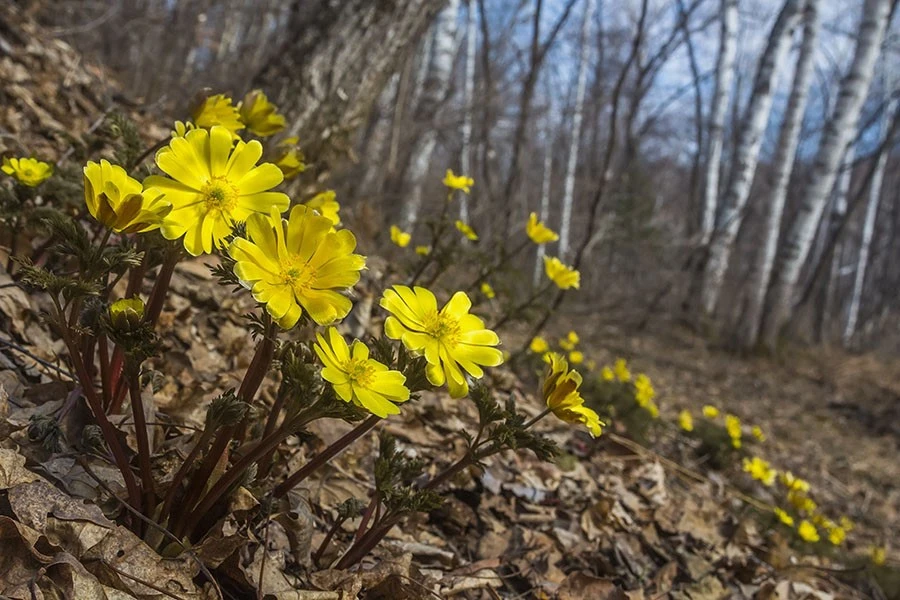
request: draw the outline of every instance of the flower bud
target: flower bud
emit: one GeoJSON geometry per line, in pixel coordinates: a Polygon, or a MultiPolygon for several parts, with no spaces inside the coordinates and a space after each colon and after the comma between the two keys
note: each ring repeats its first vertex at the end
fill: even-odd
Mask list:
{"type": "Polygon", "coordinates": [[[143,322],[145,305],[143,301],[138,297],[121,299],[111,304],[109,308],[109,316],[112,327],[119,332],[129,332],[137,330],[143,322]]]}

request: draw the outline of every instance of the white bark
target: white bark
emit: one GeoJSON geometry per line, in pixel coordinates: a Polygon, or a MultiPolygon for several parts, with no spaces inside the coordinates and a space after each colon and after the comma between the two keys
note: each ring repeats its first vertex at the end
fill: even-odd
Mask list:
{"type": "MultiPolygon", "coordinates": [[[[462,127],[462,144],[460,161],[461,167],[461,174],[472,176],[472,159],[471,140],[472,136],[474,107],[473,102],[474,94],[476,48],[476,29],[475,0],[469,0],[467,11],[466,36],[466,54],[464,92],[464,119],[462,127]]],[[[465,223],[469,223],[468,195],[462,194],[460,198],[460,219],[465,223]]]]}
{"type": "Polygon", "coordinates": [[[761,337],[768,347],[773,347],[780,329],[790,317],[793,309],[795,291],[802,267],[809,253],[818,224],[837,174],[842,155],[855,131],[862,105],[868,92],[887,25],[892,0],[865,0],[857,38],[857,47],[848,73],[842,81],[837,101],[831,118],[827,123],[816,159],[801,198],[799,211],[787,235],[778,259],[761,337]]]}
{"type": "MultiPolygon", "coordinates": [[[[885,170],[890,153],[888,146],[880,152],[876,166],[869,184],[869,196],[865,215],[852,295],[845,329],[843,333],[843,342],[845,346],[849,346],[856,329],[871,247],[880,200],[885,170]]],[[[880,122],[880,136],[882,140],[888,134],[890,118],[897,108],[896,98],[886,106],[880,122]]],[[[890,95],[890,84],[885,77],[885,97],[890,95]]]]}
{"type": "Polygon", "coordinates": [[[784,208],[807,104],[815,64],[814,59],[819,28],[818,0],[808,0],[805,10],[803,39],[800,47],[790,94],[773,161],[774,170],[770,178],[769,207],[765,214],[764,238],[755,259],[748,282],[749,295],[747,309],[739,325],[738,334],[740,345],[747,350],[756,344],[766,295],[776,254],[784,208]]]}
{"type": "MultiPolygon", "coordinates": [[[[546,224],[549,218],[550,198],[552,175],[552,156],[553,144],[549,125],[545,129],[544,140],[545,150],[542,180],[542,186],[539,218],[541,222],[546,224]]],[[[536,260],[533,278],[533,285],[536,287],[540,282],[543,270],[543,259],[546,253],[546,244],[541,244],[537,246],[536,260]]]]}
{"type": "MultiPolygon", "coordinates": [[[[450,0],[439,14],[436,21],[429,71],[417,109],[419,115],[435,115],[448,92],[457,48],[457,22],[460,0],[450,0]]],[[[412,158],[408,173],[411,186],[407,202],[404,207],[403,220],[403,229],[411,233],[414,229],[422,206],[425,183],[430,172],[431,160],[437,144],[438,131],[434,126],[428,126],[416,142],[411,154],[412,158]]]]}
{"type": "Polygon", "coordinates": [[[566,256],[569,248],[569,243],[574,196],[575,178],[581,135],[584,102],[587,74],[587,66],[590,46],[589,41],[590,26],[593,16],[595,0],[585,0],[585,4],[581,34],[581,43],[575,103],[571,133],[571,139],[565,178],[558,252],[561,259],[566,256]]]}
{"type": "Polygon", "coordinates": [[[738,10],[738,0],[722,0],[721,9],[721,29],[720,48],[717,60],[715,86],[710,111],[710,119],[704,187],[701,231],[703,244],[708,243],[714,230],[718,203],[719,179],[723,149],[725,120],[727,115],[734,77],[737,52],[738,10]]]}
{"type": "Polygon", "coordinates": [[[742,222],[744,212],[756,170],[763,137],[770,115],[775,85],[789,48],[793,33],[800,17],[801,0],[786,0],[772,28],[765,48],[760,58],[751,95],[738,138],[735,154],[717,228],[711,243],[709,258],[705,266],[702,294],[702,307],[705,314],[710,315],[715,310],[733,247],[742,222]]]}

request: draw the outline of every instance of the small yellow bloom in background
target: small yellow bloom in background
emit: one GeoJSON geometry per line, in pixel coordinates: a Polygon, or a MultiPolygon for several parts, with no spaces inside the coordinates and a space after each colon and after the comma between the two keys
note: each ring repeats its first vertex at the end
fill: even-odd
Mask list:
{"type": "Polygon", "coordinates": [[[709,419],[716,419],[719,415],[719,409],[711,405],[705,405],[702,409],[703,416],[709,419]]]}
{"type": "Polygon", "coordinates": [[[761,482],[767,486],[773,485],[778,472],[770,467],[770,463],[758,457],[744,458],[742,463],[744,471],[750,474],[752,478],[761,482]]]}
{"type": "Polygon", "coordinates": [[[819,542],[820,538],[819,534],[815,526],[807,520],[802,520],[797,528],[797,531],[802,540],[811,543],[819,542]]]}
{"type": "Polygon", "coordinates": [[[451,169],[448,169],[442,182],[447,187],[454,190],[460,190],[467,194],[470,193],[471,189],[475,182],[472,178],[465,175],[455,175],[451,169]]]}
{"type": "Polygon", "coordinates": [[[886,563],[887,557],[887,549],[883,546],[872,546],[869,551],[869,555],[870,559],[875,566],[882,566],[886,563]]]}
{"type": "Polygon", "coordinates": [[[751,433],[754,438],[761,442],[765,442],[766,438],[765,434],[759,426],[752,426],[751,433]]]}
{"type": "Polygon", "coordinates": [[[591,359],[587,361],[586,365],[589,371],[594,372],[592,371],[596,371],[598,365],[597,364],[596,360],[592,359],[591,359]]]}
{"type": "Polygon", "coordinates": [[[83,177],[85,204],[92,216],[107,227],[118,233],[145,232],[159,228],[165,216],[172,210],[172,206],[161,192],[144,192],[140,182],[130,177],[122,167],[113,165],[103,158],[100,163],[90,162],[83,168],[83,177]]]}
{"type": "Polygon", "coordinates": [[[790,490],[787,496],[788,501],[799,511],[801,511],[811,515],[814,514],[817,508],[817,504],[802,491],[794,490],[790,490]]]}
{"type": "Polygon", "coordinates": [[[567,334],[566,338],[568,342],[574,345],[580,343],[580,338],[574,330],[570,330],[567,334]]]}
{"type": "Polygon", "coordinates": [[[365,266],[365,257],[353,253],[357,241],[349,230],[332,231],[331,220],[317,214],[303,204],[292,207],[288,220],[283,219],[274,207],[268,216],[253,213],[247,221],[247,233],[250,239],[237,238],[227,250],[235,261],[234,272],[246,288],[250,289],[254,298],[266,306],[267,311],[283,329],[290,329],[297,323],[304,309],[318,325],[328,325],[345,317],[351,309],[351,301],[341,293],[349,289],[359,281],[361,271],[365,266]]]}
{"type": "Polygon", "coordinates": [[[846,538],[846,530],[839,526],[835,526],[827,529],[829,542],[834,546],[838,546],[842,545],[846,538]]]}
{"type": "Polygon", "coordinates": [[[277,107],[269,101],[266,95],[260,90],[253,90],[247,94],[238,106],[240,118],[250,132],[260,137],[266,137],[276,134],[285,128],[286,119],[283,115],[277,112],[277,107]]]}
{"type": "Polygon", "coordinates": [[[468,225],[464,223],[460,220],[456,220],[455,223],[457,230],[461,232],[465,237],[471,241],[477,241],[479,238],[475,231],[468,225]]]}
{"type": "Polygon", "coordinates": [[[237,131],[243,130],[245,126],[241,119],[238,109],[233,103],[231,98],[222,94],[215,94],[204,99],[202,103],[192,112],[192,120],[196,128],[210,129],[215,126],[220,126],[225,128],[233,138],[238,138],[237,131]]]}
{"type": "Polygon", "coordinates": [[[196,128],[193,123],[189,121],[181,122],[183,121],[174,121],[174,128],[170,134],[172,138],[181,137],[185,137],[186,133],[196,128]]]}
{"type": "Polygon", "coordinates": [[[411,240],[411,234],[403,231],[396,225],[391,225],[390,230],[390,238],[393,244],[401,248],[407,247],[411,240]]]}
{"type": "Polygon", "coordinates": [[[693,431],[694,427],[692,415],[689,410],[685,409],[679,413],[679,425],[682,430],[689,432],[693,431]]]}
{"type": "Polygon", "coordinates": [[[133,298],[125,298],[117,300],[110,305],[108,310],[110,322],[114,328],[120,331],[131,331],[137,329],[144,320],[145,304],[138,296],[133,298]]]}
{"type": "Polygon", "coordinates": [[[434,293],[424,288],[396,285],[384,292],[380,305],[390,313],[384,324],[385,333],[390,339],[400,340],[410,350],[423,353],[427,361],[426,374],[429,381],[437,387],[447,383],[451,397],[462,398],[468,394],[469,388],[464,371],[474,378],[481,378],[484,374],[482,366],[494,367],[503,363],[502,352],[495,347],[500,344],[499,336],[493,331],[485,328],[484,322],[478,317],[469,313],[471,301],[465,292],[457,291],[439,311],[434,293]]]}
{"type": "Polygon", "coordinates": [[[851,532],[855,528],[855,524],[852,520],[845,516],[841,516],[839,519],[839,523],[842,528],[847,532],[851,532]]]}
{"type": "Polygon", "coordinates": [[[336,200],[336,193],[332,190],[327,190],[317,194],[303,204],[313,209],[320,215],[329,219],[334,227],[340,225],[341,221],[339,212],[341,207],[336,200]]]}
{"type": "Polygon", "coordinates": [[[651,401],[644,407],[653,419],[658,419],[660,415],[659,409],[655,402],[651,401]]]}
{"type": "Polygon", "coordinates": [[[51,176],[53,172],[52,166],[46,162],[40,161],[34,158],[4,158],[0,170],[13,177],[20,183],[28,187],[36,187],[51,176]]]}
{"type": "Polygon", "coordinates": [[[584,354],[580,351],[574,350],[569,353],[568,358],[570,363],[574,365],[578,365],[583,363],[584,359],[584,354]]]}
{"type": "Polygon", "coordinates": [[[613,368],[613,371],[617,380],[623,383],[630,381],[632,377],[631,373],[627,366],[625,359],[620,358],[615,361],[613,368]]]}
{"type": "Polygon", "coordinates": [[[324,366],[321,373],[323,378],[332,384],[337,395],[346,402],[351,402],[382,418],[401,412],[396,404],[409,400],[410,393],[405,384],[406,378],[401,372],[390,369],[383,364],[369,357],[369,349],[361,342],[355,339],[350,347],[334,327],[330,327],[327,332],[328,338],[317,332],[314,349],[324,366]]]}
{"type": "Polygon", "coordinates": [[[547,406],[557,418],[568,423],[579,423],[586,426],[591,436],[595,438],[601,435],[603,423],[595,411],[584,406],[584,401],[578,390],[582,382],[582,377],[577,371],[568,369],[567,361],[560,355],[555,353],[549,353],[548,357],[550,365],[542,390],[542,394],[547,406]]]}
{"type": "Polygon", "coordinates": [[[526,232],[529,238],[536,244],[543,244],[559,240],[558,234],[548,227],[542,222],[539,221],[536,213],[532,212],[526,225],[526,232]]]}
{"type": "Polygon", "coordinates": [[[566,351],[573,351],[576,346],[576,344],[570,341],[566,337],[559,340],[558,344],[560,348],[566,351]]]}
{"type": "Polygon", "coordinates": [[[656,395],[655,390],[649,377],[642,373],[637,375],[634,381],[635,391],[635,400],[640,407],[647,407],[651,405],[656,395]]]}
{"type": "Polygon", "coordinates": [[[781,508],[774,508],[774,513],[781,523],[789,527],[794,527],[794,520],[792,516],[781,508]]]}
{"type": "Polygon", "coordinates": [[[795,477],[790,471],[784,471],[779,477],[780,483],[790,491],[799,492],[807,492],[810,490],[810,486],[808,482],[800,478],[795,477]]]}
{"type": "Polygon", "coordinates": [[[175,138],[156,154],[156,164],[168,177],[152,175],[143,180],[145,196],[165,195],[165,201],[172,204],[172,209],[164,219],[160,229],[165,238],[171,240],[182,238],[185,249],[193,256],[211,252],[214,247],[221,247],[225,238],[231,234],[235,223],[247,220],[253,214],[268,215],[273,207],[280,213],[288,208],[290,201],[286,194],[270,191],[283,181],[281,170],[271,163],[256,164],[262,155],[262,145],[257,141],[233,143],[231,135],[225,127],[215,126],[209,130],[197,129],[187,132],[184,138],[175,138]]]}
{"type": "Polygon", "coordinates": [[[725,427],[734,447],[737,448],[741,448],[742,429],[740,420],[737,416],[730,414],[726,414],[725,419],[725,427]]]}
{"type": "Polygon", "coordinates": [[[299,138],[294,135],[283,140],[277,144],[277,150],[273,162],[282,172],[285,179],[291,179],[296,176],[305,171],[306,167],[304,160],[306,160],[299,146],[299,138]]]}
{"type": "Polygon", "coordinates": [[[549,344],[542,336],[536,336],[530,341],[529,348],[532,353],[538,354],[542,354],[546,353],[549,349],[549,344]]]}
{"type": "Polygon", "coordinates": [[[431,253],[431,249],[429,246],[421,245],[420,246],[416,246],[415,251],[417,255],[422,256],[427,256],[431,253]]]}
{"type": "Polygon", "coordinates": [[[487,299],[491,299],[495,298],[496,294],[494,290],[490,284],[486,282],[483,282],[480,287],[481,292],[487,299]]]}
{"type": "Polygon", "coordinates": [[[615,374],[612,369],[608,366],[604,366],[601,370],[601,380],[608,382],[612,382],[616,380],[615,374]]]}
{"type": "Polygon", "coordinates": [[[580,272],[567,266],[555,257],[548,257],[544,256],[544,263],[546,274],[551,281],[556,284],[558,288],[564,290],[572,288],[578,289],[580,286],[580,272]]]}

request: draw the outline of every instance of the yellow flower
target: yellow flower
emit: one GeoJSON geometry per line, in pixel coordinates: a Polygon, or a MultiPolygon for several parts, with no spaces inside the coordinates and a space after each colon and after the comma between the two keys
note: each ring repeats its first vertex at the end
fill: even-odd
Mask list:
{"type": "Polygon", "coordinates": [[[679,425],[684,431],[691,432],[694,428],[692,415],[689,410],[685,409],[679,413],[679,425]]]}
{"type": "Polygon", "coordinates": [[[887,552],[885,546],[872,546],[869,551],[869,555],[872,562],[875,566],[882,566],[886,563],[887,557],[887,552]]]}
{"type": "Polygon", "coordinates": [[[53,170],[52,166],[45,162],[32,158],[4,158],[0,170],[13,177],[20,183],[29,187],[36,187],[52,175],[53,170]]]}
{"type": "Polygon", "coordinates": [[[174,125],[174,129],[170,132],[171,138],[181,137],[185,137],[186,133],[196,128],[193,123],[189,121],[181,122],[183,121],[175,121],[174,125]]]}
{"type": "Polygon", "coordinates": [[[430,254],[431,250],[429,246],[423,245],[419,245],[421,246],[416,246],[415,251],[417,255],[422,256],[427,256],[430,254]]]}
{"type": "Polygon", "coordinates": [[[603,381],[610,382],[614,381],[616,378],[614,373],[612,369],[608,366],[604,366],[601,370],[601,377],[603,381]]]}
{"type": "Polygon", "coordinates": [[[624,359],[619,358],[615,361],[613,369],[616,379],[620,382],[626,382],[630,381],[632,376],[630,372],[624,359]]]}
{"type": "Polygon", "coordinates": [[[299,141],[299,137],[293,136],[284,139],[277,144],[277,151],[273,162],[282,172],[285,179],[290,179],[305,171],[306,166],[304,162],[304,156],[298,145],[299,141]]]}
{"type": "Polygon", "coordinates": [[[468,225],[459,220],[456,220],[455,225],[458,230],[468,239],[471,241],[476,241],[479,239],[478,236],[472,228],[468,225]]]}
{"type": "Polygon", "coordinates": [[[582,352],[576,350],[570,352],[568,356],[569,362],[574,365],[582,364],[584,360],[584,356],[582,352]]]}
{"type": "Polygon", "coordinates": [[[719,409],[711,405],[705,405],[702,409],[703,416],[709,419],[713,419],[717,418],[719,414],[719,409]]]}
{"type": "Polygon", "coordinates": [[[369,349],[361,342],[355,339],[350,347],[334,327],[330,327],[327,332],[328,338],[317,332],[314,349],[324,366],[321,373],[323,379],[332,384],[337,395],[346,402],[352,402],[379,417],[384,418],[392,414],[399,414],[400,410],[395,403],[404,402],[409,399],[410,393],[405,384],[406,377],[399,371],[389,370],[387,366],[369,357],[369,349]]]}
{"type": "Polygon", "coordinates": [[[779,480],[789,491],[806,492],[810,491],[810,486],[808,482],[800,478],[795,477],[790,471],[785,471],[780,475],[779,480]]]}
{"type": "Polygon", "coordinates": [[[740,440],[742,436],[741,421],[737,416],[728,413],[725,417],[725,427],[728,434],[732,441],[740,440]]]}
{"type": "Polygon", "coordinates": [[[547,406],[557,418],[568,423],[579,423],[586,426],[591,436],[596,438],[601,435],[603,424],[596,412],[584,406],[584,401],[578,390],[582,382],[582,377],[577,371],[568,369],[568,364],[562,356],[556,353],[549,353],[548,357],[550,365],[549,371],[542,388],[542,394],[547,406]]]}
{"type": "Polygon", "coordinates": [[[345,317],[351,309],[351,301],[340,293],[356,284],[365,265],[365,257],[353,253],[357,241],[349,230],[331,231],[331,221],[301,204],[293,207],[287,220],[282,219],[275,207],[268,216],[253,213],[247,221],[246,229],[249,239],[236,238],[227,251],[235,261],[234,272],[257,301],[266,305],[266,309],[282,328],[289,329],[297,323],[304,309],[318,325],[327,325],[345,317]]]}
{"type": "Polygon", "coordinates": [[[220,126],[225,128],[232,138],[238,138],[237,132],[245,127],[238,110],[233,104],[231,98],[221,93],[207,97],[193,112],[191,117],[196,128],[211,129],[215,126],[220,126]]]}
{"type": "Polygon", "coordinates": [[[231,134],[225,127],[215,126],[209,130],[197,129],[187,132],[184,138],[175,138],[156,154],[156,163],[162,171],[171,177],[151,176],[144,180],[145,195],[165,194],[165,200],[173,205],[171,212],[163,219],[161,230],[164,237],[171,240],[183,237],[184,248],[194,256],[212,251],[213,247],[221,247],[225,238],[231,234],[234,223],[248,220],[252,214],[268,215],[273,206],[281,213],[288,208],[290,201],[284,193],[268,191],[282,182],[283,176],[280,170],[271,163],[256,164],[262,154],[262,145],[256,140],[246,143],[240,141],[232,148],[231,134]]]}
{"type": "Polygon", "coordinates": [[[835,526],[828,529],[828,539],[831,544],[835,546],[840,546],[845,541],[846,537],[846,530],[839,526],[835,526]]]}
{"type": "Polygon", "coordinates": [[[776,507],[774,510],[774,514],[776,515],[780,522],[789,527],[794,527],[794,521],[793,517],[781,508],[776,507]]]}
{"type": "Polygon", "coordinates": [[[658,419],[660,414],[658,407],[655,402],[651,401],[644,407],[653,419],[658,419]]]}
{"type": "Polygon", "coordinates": [[[790,490],[787,496],[788,500],[798,511],[802,511],[808,514],[813,514],[817,508],[817,504],[803,492],[798,490],[790,490]]]}
{"type": "Polygon", "coordinates": [[[110,321],[113,327],[120,331],[125,331],[134,330],[140,326],[144,318],[145,306],[144,302],[138,297],[132,298],[125,298],[117,300],[110,305],[108,310],[110,321]]]}
{"type": "Polygon", "coordinates": [[[758,441],[762,442],[766,440],[766,436],[762,430],[759,426],[752,426],[751,433],[758,441]]]}
{"type": "Polygon", "coordinates": [[[646,407],[650,405],[655,397],[656,393],[648,376],[644,374],[640,374],[634,379],[635,395],[635,400],[637,404],[643,407],[646,407]]]}
{"type": "Polygon", "coordinates": [[[591,359],[587,361],[586,365],[589,371],[594,372],[592,371],[596,371],[597,365],[597,364],[596,360],[592,359],[591,359]]]}
{"type": "Polygon", "coordinates": [[[471,192],[471,186],[475,185],[472,178],[465,175],[455,175],[451,169],[448,169],[442,183],[450,189],[462,191],[467,194],[471,192]]]}
{"type": "Polygon", "coordinates": [[[549,344],[543,337],[539,336],[535,336],[531,341],[529,345],[530,351],[536,354],[542,354],[546,353],[549,349],[549,344]]]}
{"type": "Polygon", "coordinates": [[[840,526],[847,532],[851,532],[855,528],[855,524],[852,520],[845,516],[841,516],[839,519],[840,526]]]}
{"type": "Polygon", "coordinates": [[[563,338],[559,340],[558,344],[560,348],[566,351],[573,351],[576,345],[567,339],[563,338]]]}
{"type": "Polygon", "coordinates": [[[380,305],[390,313],[384,324],[385,334],[392,339],[400,339],[405,346],[411,350],[424,353],[427,362],[426,375],[433,385],[441,387],[446,381],[451,397],[462,398],[468,394],[468,384],[464,371],[474,378],[480,378],[484,375],[481,366],[497,366],[503,362],[502,352],[495,347],[501,343],[496,333],[486,328],[482,320],[469,312],[471,301],[464,292],[458,290],[439,311],[434,294],[425,288],[396,285],[384,292],[380,305]]]}
{"type": "Polygon", "coordinates": [[[539,221],[536,213],[532,212],[526,225],[526,232],[529,238],[536,244],[543,244],[559,240],[558,234],[551,229],[547,227],[544,223],[539,221]]]}
{"type": "Polygon", "coordinates": [[[336,193],[332,190],[327,190],[317,194],[303,204],[313,209],[320,215],[329,219],[334,227],[339,226],[341,222],[340,213],[340,205],[336,200],[336,193]]]}
{"type": "Polygon", "coordinates": [[[140,182],[128,176],[124,169],[103,159],[100,163],[88,162],[83,171],[84,196],[86,205],[90,214],[107,227],[119,233],[144,232],[159,228],[163,219],[171,210],[172,206],[165,198],[161,192],[143,192],[140,182]]]}
{"type": "Polygon", "coordinates": [[[797,529],[798,534],[804,541],[812,543],[817,542],[821,539],[815,526],[807,520],[802,520],[797,529]]]}
{"type": "Polygon", "coordinates": [[[580,273],[562,263],[557,257],[544,257],[544,261],[545,271],[549,279],[555,283],[559,288],[564,290],[572,288],[578,289],[580,285],[580,273]]]}
{"type": "Polygon", "coordinates": [[[277,112],[277,107],[269,101],[266,95],[260,90],[253,90],[247,94],[238,106],[241,121],[245,124],[248,130],[257,136],[266,137],[273,135],[284,129],[286,121],[284,115],[277,112]]]}
{"type": "Polygon", "coordinates": [[[397,225],[391,225],[390,230],[390,237],[392,242],[400,248],[404,248],[411,242],[411,234],[403,231],[397,225]]]}
{"type": "Polygon", "coordinates": [[[482,282],[480,289],[481,293],[488,299],[492,299],[495,298],[496,294],[494,290],[490,284],[486,282],[482,282]]]}
{"type": "Polygon", "coordinates": [[[777,473],[768,462],[758,457],[751,457],[753,459],[743,458],[743,470],[751,475],[752,478],[762,482],[765,486],[770,486],[774,483],[777,473]]]}

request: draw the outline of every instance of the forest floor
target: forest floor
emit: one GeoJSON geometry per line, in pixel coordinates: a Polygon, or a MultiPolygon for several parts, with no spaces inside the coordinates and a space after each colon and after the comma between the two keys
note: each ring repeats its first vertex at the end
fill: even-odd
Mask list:
{"type": "MultiPolygon", "coordinates": [[[[556,420],[545,420],[539,425],[565,452],[553,465],[523,453],[493,458],[483,473],[473,471],[456,478],[442,508],[397,526],[357,572],[324,569],[351,538],[359,520],[348,521],[316,565],[309,556],[322,541],[336,507],[348,497],[365,498],[370,489],[378,438],[373,434],[351,447],[293,494],[289,504],[258,510],[262,496],[238,495],[233,512],[194,553],[223,581],[226,597],[244,597],[238,590],[258,589],[277,598],[338,598],[295,594],[296,587],[366,593],[365,598],[721,598],[727,596],[769,598],[900,597],[896,540],[900,539],[899,380],[900,362],[819,350],[787,350],[779,360],[738,358],[675,326],[661,325],[639,334],[579,318],[583,352],[602,365],[620,357],[653,380],[661,413],[658,425],[636,441],[615,419],[597,441],[556,420]],[[808,481],[823,513],[848,516],[856,525],[841,548],[802,542],[759,506],[778,504],[771,491],[743,474],[739,462],[717,464],[675,425],[679,411],[686,408],[697,418],[708,403],[762,428],[768,439],[752,452],[808,481]],[[868,557],[871,548],[887,546],[887,563],[876,567],[868,557]]],[[[55,413],[65,403],[67,387],[50,379],[49,370],[8,347],[1,354],[0,432],[9,439],[0,446],[0,488],[10,499],[0,505],[0,571],[25,577],[41,564],[64,590],[82,580],[48,569],[61,560],[37,540],[42,535],[105,585],[144,598],[155,594],[139,581],[203,581],[191,560],[145,559],[137,582],[114,574],[136,568],[132,556],[156,556],[134,537],[128,556],[101,556],[69,539],[88,521],[122,543],[123,530],[68,496],[93,499],[106,509],[115,508],[108,495],[67,453],[50,454],[27,438],[30,416],[55,413]],[[16,484],[33,486],[36,475],[51,481],[59,491],[33,496],[26,510],[16,506],[16,484]],[[34,518],[41,510],[70,525],[64,529],[34,518]]],[[[252,353],[243,319],[253,302],[215,284],[202,260],[180,264],[161,324],[167,349],[156,365],[164,378],[155,397],[157,431],[153,441],[159,455],[183,454],[193,426],[201,426],[209,399],[238,383],[252,353]]],[[[473,406],[428,392],[383,424],[404,450],[428,458],[432,474],[464,451],[461,432],[476,423],[473,406]]],[[[14,287],[0,287],[0,307],[8,336],[33,355],[54,363],[61,347],[37,319],[44,300],[14,287]]],[[[530,414],[540,413],[535,362],[522,378],[503,368],[494,371],[494,385],[530,414]]],[[[281,458],[295,467],[350,428],[331,420],[313,422],[308,440],[292,439],[281,458]]],[[[75,440],[86,415],[73,411],[62,425],[65,440],[75,440]]],[[[181,597],[217,596],[202,585],[181,597]]],[[[261,402],[272,402],[274,383],[262,388],[261,402]]],[[[380,329],[378,313],[372,322],[362,321],[372,333],[380,329]]],[[[113,471],[94,461],[94,474],[113,471]]],[[[515,333],[506,342],[514,350],[515,333]]]]}

